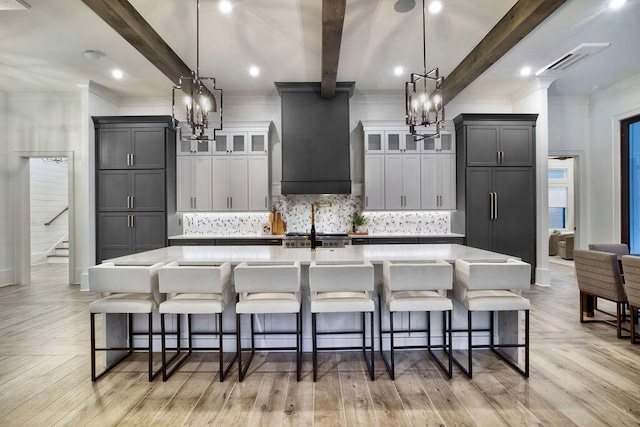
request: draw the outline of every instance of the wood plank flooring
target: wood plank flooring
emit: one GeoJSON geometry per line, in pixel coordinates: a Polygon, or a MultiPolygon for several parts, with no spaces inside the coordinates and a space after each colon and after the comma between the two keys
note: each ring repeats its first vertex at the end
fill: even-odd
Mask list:
{"type": "Polygon", "coordinates": [[[614,328],[603,324],[580,324],[578,320],[578,292],[572,267],[552,264],[552,287],[534,287],[526,293],[531,301],[531,377],[525,380],[492,354],[478,350],[474,363],[474,380],[469,380],[454,366],[454,379],[447,380],[433,360],[416,351],[397,352],[396,382],[390,380],[380,358],[376,355],[376,382],[370,382],[360,352],[328,352],[319,354],[319,381],[312,383],[310,354],[305,354],[303,380],[296,383],[294,355],[286,353],[257,353],[245,382],[239,384],[235,366],[225,382],[220,384],[217,374],[217,355],[197,352],[168,382],[147,382],[145,356],[137,354],[95,384],[90,382],[88,304],[96,298],[95,294],[80,291],[78,286],[65,284],[67,265],[52,264],[34,267],[32,285],[0,287],[0,426],[154,425],[289,426],[413,426],[417,425],[482,426],[544,425],[553,426],[615,426],[640,425],[640,346],[632,346],[628,339],[616,339],[614,328]]]}

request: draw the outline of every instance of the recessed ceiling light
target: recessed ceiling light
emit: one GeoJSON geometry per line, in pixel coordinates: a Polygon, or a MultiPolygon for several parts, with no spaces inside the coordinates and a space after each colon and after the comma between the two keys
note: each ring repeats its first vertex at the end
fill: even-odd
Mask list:
{"type": "Polygon", "coordinates": [[[439,13],[442,9],[442,3],[439,1],[432,1],[429,5],[428,9],[430,13],[435,14],[439,13]]]}
{"type": "Polygon", "coordinates": [[[233,6],[231,2],[227,0],[223,0],[219,2],[219,8],[221,12],[225,14],[229,14],[232,12],[233,8],[233,6]]]}
{"type": "Polygon", "coordinates": [[[611,0],[609,3],[609,7],[613,9],[618,9],[622,7],[625,4],[626,0],[611,0]]]}
{"type": "Polygon", "coordinates": [[[30,9],[30,5],[25,2],[26,1],[20,0],[0,0],[0,10],[26,10],[30,9]]]}
{"type": "Polygon", "coordinates": [[[94,60],[98,60],[103,57],[106,56],[103,52],[96,50],[85,50],[82,55],[86,57],[86,58],[94,60]]]}
{"type": "Polygon", "coordinates": [[[260,72],[260,68],[256,66],[251,66],[249,70],[249,74],[254,77],[255,77],[259,76],[260,72]]]}
{"type": "Polygon", "coordinates": [[[595,91],[600,89],[600,86],[598,85],[592,85],[590,88],[590,90],[595,91]]]}
{"type": "Polygon", "coordinates": [[[525,66],[520,71],[520,75],[524,77],[531,75],[532,71],[531,67],[525,66]]]}
{"type": "Polygon", "coordinates": [[[402,76],[400,75],[404,74],[404,68],[401,66],[396,66],[394,69],[394,75],[398,76],[402,76]]]}
{"type": "Polygon", "coordinates": [[[122,79],[124,75],[122,71],[118,69],[114,69],[113,71],[112,69],[112,74],[113,78],[118,79],[122,79]]]}

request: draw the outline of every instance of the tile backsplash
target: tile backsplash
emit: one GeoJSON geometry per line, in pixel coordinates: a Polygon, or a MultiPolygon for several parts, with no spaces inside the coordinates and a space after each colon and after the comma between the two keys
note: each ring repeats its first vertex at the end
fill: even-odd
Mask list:
{"type": "MultiPolygon", "coordinates": [[[[354,212],[361,209],[361,200],[359,196],[341,195],[291,195],[287,196],[273,196],[273,205],[280,213],[287,226],[287,231],[309,231],[311,224],[311,203],[316,202],[331,203],[331,206],[323,206],[316,209],[316,230],[327,232],[345,232],[352,229],[351,218],[354,212]]],[[[450,232],[450,213],[438,211],[377,211],[363,213],[369,219],[367,227],[370,234],[446,234],[450,232]]],[[[265,212],[246,213],[229,213],[183,213],[183,234],[188,235],[219,235],[223,236],[238,235],[262,235],[263,224],[269,224],[269,213],[265,212]]]]}

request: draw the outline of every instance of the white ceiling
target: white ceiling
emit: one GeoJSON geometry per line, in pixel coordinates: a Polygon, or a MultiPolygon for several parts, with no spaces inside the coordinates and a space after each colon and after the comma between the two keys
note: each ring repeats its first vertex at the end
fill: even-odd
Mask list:
{"type": "MultiPolygon", "coordinates": [[[[172,83],[80,0],[26,0],[32,7],[25,11],[0,11],[0,90],[8,92],[25,91],[63,92],[77,89],[77,85],[92,80],[114,91],[122,97],[169,97],[172,83]],[[103,51],[107,55],[99,60],[86,59],[81,53],[88,49],[103,51]],[[114,80],[110,75],[111,68],[124,70],[124,80],[114,80]]],[[[228,94],[240,93],[275,94],[274,81],[321,81],[321,0],[234,0],[233,14],[224,15],[218,11],[217,0],[201,0],[200,75],[216,77],[217,85],[228,94]],[[261,74],[257,79],[248,76],[248,68],[253,65],[261,67],[261,74]]],[[[608,42],[610,46],[560,75],[549,91],[554,95],[585,95],[593,92],[592,85],[604,87],[640,71],[640,0],[628,0],[622,9],[610,10],[605,0],[569,0],[565,4],[464,91],[464,95],[488,95],[509,96],[536,77],[520,77],[519,69],[526,64],[536,70],[552,62],[583,42],[608,42]]],[[[348,0],[338,74],[338,81],[356,81],[356,92],[402,93],[410,72],[422,72],[422,37],[420,4],[408,13],[397,13],[394,9],[395,0],[348,0]],[[396,65],[405,66],[405,74],[398,78],[392,74],[396,65]]],[[[517,0],[443,0],[444,7],[440,15],[427,15],[427,64],[429,68],[437,66],[446,77],[511,7],[517,0]]],[[[196,0],[128,0],[191,68],[196,67],[196,0]]]]}

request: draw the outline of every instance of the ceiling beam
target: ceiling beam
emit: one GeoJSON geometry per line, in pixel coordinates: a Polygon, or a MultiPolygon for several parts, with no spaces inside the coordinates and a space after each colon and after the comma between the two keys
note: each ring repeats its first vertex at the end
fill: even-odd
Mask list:
{"type": "Polygon", "coordinates": [[[322,68],[321,97],[326,99],[335,97],[337,74],[342,34],[346,7],[346,0],[323,0],[322,7],[322,68]]]}
{"type": "MultiPolygon", "coordinates": [[[[192,71],[177,55],[161,37],[127,0],[81,0],[135,48],[169,79],[174,85],[178,84],[180,77],[192,75],[192,71]]],[[[190,94],[191,86],[191,79],[183,79],[181,87],[185,93],[190,94]]],[[[216,99],[211,95],[214,112],[216,109],[216,99]]],[[[169,87],[166,92],[169,93],[169,87]]]]}
{"type": "Polygon", "coordinates": [[[461,92],[541,23],[557,9],[567,1],[565,0],[519,0],[482,40],[445,79],[443,85],[445,105],[461,92]]]}

